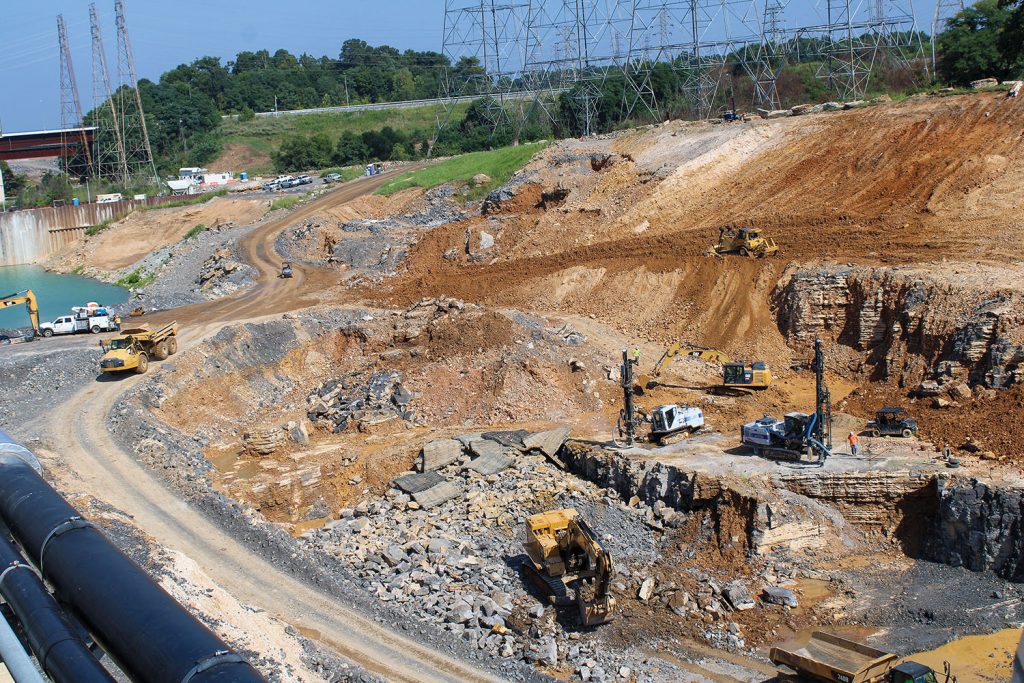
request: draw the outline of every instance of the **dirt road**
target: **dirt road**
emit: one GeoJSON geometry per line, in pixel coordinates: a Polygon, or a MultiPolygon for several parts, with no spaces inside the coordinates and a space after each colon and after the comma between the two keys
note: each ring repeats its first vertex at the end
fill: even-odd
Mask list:
{"type": "MultiPolygon", "coordinates": [[[[316,632],[320,643],[391,681],[489,681],[498,679],[455,658],[404,637],[362,615],[339,598],[303,583],[260,557],[165,488],[161,481],[115,443],[106,428],[108,414],[119,396],[142,378],[130,374],[116,381],[96,381],[53,411],[48,421],[53,443],[61,444],[60,468],[51,468],[62,490],[89,493],[131,515],[137,525],[162,544],[186,554],[236,599],[270,613],[310,634],[316,632]]],[[[223,324],[278,313],[308,305],[306,297],[336,282],[337,275],[305,267],[296,267],[294,279],[277,279],[281,259],[274,255],[273,242],[281,230],[324,208],[342,203],[372,191],[390,178],[386,176],[354,182],[259,228],[241,243],[243,257],[258,269],[259,279],[254,287],[233,297],[194,305],[146,318],[151,324],[175,317],[186,329],[182,339],[186,346],[223,324]]],[[[41,451],[44,460],[59,457],[41,451]]]]}

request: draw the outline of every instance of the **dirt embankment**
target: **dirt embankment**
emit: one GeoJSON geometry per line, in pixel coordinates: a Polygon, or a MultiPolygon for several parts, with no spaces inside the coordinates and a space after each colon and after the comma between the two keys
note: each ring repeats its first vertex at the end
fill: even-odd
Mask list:
{"type": "Polygon", "coordinates": [[[177,208],[137,211],[93,236],[55,255],[42,264],[46,268],[62,272],[84,268],[91,272],[117,271],[131,266],[150,254],[179,242],[187,233],[199,224],[209,228],[243,226],[258,220],[266,212],[267,206],[264,200],[217,197],[203,204],[177,208]]]}
{"type": "Polygon", "coordinates": [[[394,305],[406,305],[426,295],[445,294],[478,303],[593,317],[634,339],[664,343],[685,340],[723,349],[735,357],[764,360],[781,369],[806,360],[808,342],[817,333],[834,340],[832,366],[853,382],[892,381],[894,391],[941,375],[986,386],[1011,385],[1020,365],[1022,324],[1012,305],[1020,272],[1017,256],[1024,248],[1023,198],[1012,190],[1024,180],[1024,134],[1019,127],[1020,103],[994,94],[921,99],[845,112],[737,125],[672,123],[597,140],[563,142],[543,153],[477,216],[430,231],[412,248],[400,276],[361,294],[394,305]],[[780,245],[780,255],[769,259],[709,258],[704,254],[724,224],[762,226],[780,245]],[[803,300],[785,292],[795,270],[812,279],[817,272],[845,272],[857,270],[826,287],[810,287],[803,300]],[[993,319],[993,301],[1009,307],[993,319]]]}

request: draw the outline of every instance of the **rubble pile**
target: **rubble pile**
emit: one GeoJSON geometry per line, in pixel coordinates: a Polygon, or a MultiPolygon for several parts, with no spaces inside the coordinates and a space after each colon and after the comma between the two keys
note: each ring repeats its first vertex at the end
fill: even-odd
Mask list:
{"type": "Polygon", "coordinates": [[[234,258],[233,253],[227,248],[218,248],[211,256],[204,261],[196,282],[205,290],[216,285],[226,276],[231,274],[238,270],[242,264],[234,258]]]}
{"type": "Polygon", "coordinates": [[[396,419],[413,422],[418,418],[409,406],[414,397],[413,393],[403,386],[401,374],[395,371],[375,372],[368,377],[363,372],[353,372],[324,382],[307,396],[307,417],[314,424],[335,433],[343,432],[352,422],[362,429],[375,424],[396,419]]]}
{"type": "Polygon", "coordinates": [[[526,557],[521,545],[525,517],[543,510],[560,507],[591,508],[602,503],[601,490],[561,474],[542,456],[524,453],[523,436],[526,432],[499,432],[461,436],[444,442],[441,448],[426,446],[424,456],[459,444],[459,459],[436,470],[402,475],[382,499],[364,502],[341,511],[338,519],[302,537],[307,545],[334,554],[379,601],[399,606],[421,621],[434,623],[470,642],[490,656],[521,659],[549,666],[567,663],[588,673],[584,680],[613,680],[619,665],[614,655],[598,651],[596,644],[584,642],[560,623],[555,609],[527,591],[518,567],[526,557]],[[485,475],[473,465],[497,455],[505,459],[505,467],[485,475]],[[442,501],[425,494],[447,486],[456,493],[442,501]]]}

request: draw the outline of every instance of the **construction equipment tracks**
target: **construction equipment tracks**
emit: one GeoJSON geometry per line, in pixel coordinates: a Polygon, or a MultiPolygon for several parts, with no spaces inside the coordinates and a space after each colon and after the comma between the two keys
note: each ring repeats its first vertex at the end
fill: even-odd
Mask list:
{"type": "MultiPolygon", "coordinates": [[[[263,610],[308,633],[319,632],[319,643],[390,681],[492,681],[498,678],[457,658],[399,634],[324,591],[306,583],[261,557],[167,488],[159,478],[118,445],[107,428],[109,413],[119,397],[143,377],[127,376],[119,381],[93,381],[68,401],[54,408],[47,420],[53,444],[59,444],[60,467],[50,469],[64,491],[92,495],[130,515],[135,525],[162,545],[188,555],[210,577],[241,602],[263,610]]],[[[227,298],[193,305],[146,318],[152,325],[171,315],[183,324],[182,343],[189,347],[226,324],[279,313],[310,305],[308,297],[337,283],[338,274],[298,265],[293,279],[277,279],[280,259],[274,255],[274,241],[282,230],[322,210],[372,192],[395,173],[348,184],[256,229],[240,242],[242,257],[256,267],[260,275],[254,287],[227,298]]]]}

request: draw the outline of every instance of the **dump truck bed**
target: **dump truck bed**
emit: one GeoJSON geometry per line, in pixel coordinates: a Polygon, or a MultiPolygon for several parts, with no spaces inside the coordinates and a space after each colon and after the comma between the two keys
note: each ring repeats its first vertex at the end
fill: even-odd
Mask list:
{"type": "Polygon", "coordinates": [[[882,680],[889,669],[897,660],[897,656],[859,643],[821,632],[813,632],[806,642],[790,644],[771,648],[769,657],[772,663],[788,669],[806,678],[843,683],[871,683],[882,680]]]}

